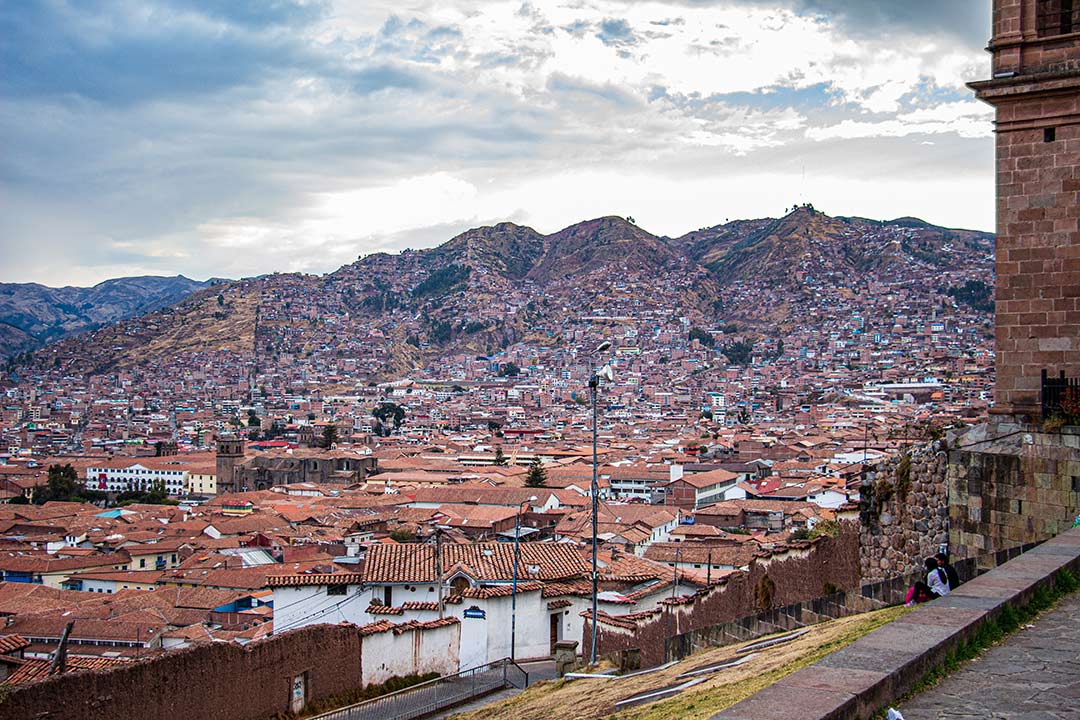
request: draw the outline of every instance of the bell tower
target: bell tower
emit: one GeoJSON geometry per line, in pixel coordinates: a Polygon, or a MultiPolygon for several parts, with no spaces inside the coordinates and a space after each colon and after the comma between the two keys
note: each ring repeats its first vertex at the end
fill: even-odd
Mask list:
{"type": "Polygon", "coordinates": [[[216,454],[216,469],[218,494],[224,494],[238,491],[237,468],[243,461],[245,456],[246,444],[245,439],[232,437],[225,437],[217,439],[216,454]]]}
{"type": "Polygon", "coordinates": [[[992,78],[969,84],[979,98],[995,107],[997,186],[996,309],[996,365],[995,412],[1033,421],[1055,412],[1053,382],[1062,376],[1080,378],[1080,0],[994,0],[993,35],[988,49],[992,56],[992,78]]]}

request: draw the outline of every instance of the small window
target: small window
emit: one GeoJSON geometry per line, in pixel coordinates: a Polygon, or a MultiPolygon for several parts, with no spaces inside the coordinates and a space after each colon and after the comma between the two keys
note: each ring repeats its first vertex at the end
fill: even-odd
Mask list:
{"type": "Polygon", "coordinates": [[[1050,127],[1052,128],[1044,128],[1044,142],[1047,143],[1054,142],[1056,139],[1056,128],[1050,127]]]}
{"type": "Polygon", "coordinates": [[[342,596],[347,594],[347,584],[335,584],[327,586],[327,595],[333,595],[342,596]]]}
{"type": "Polygon", "coordinates": [[[1036,25],[1038,37],[1050,37],[1074,33],[1080,25],[1080,3],[1076,3],[1075,0],[1039,0],[1036,13],[1036,25]]]}

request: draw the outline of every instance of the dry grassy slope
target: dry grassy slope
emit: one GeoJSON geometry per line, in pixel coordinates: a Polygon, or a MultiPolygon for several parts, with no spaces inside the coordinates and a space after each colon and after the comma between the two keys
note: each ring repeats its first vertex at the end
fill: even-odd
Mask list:
{"type": "Polygon", "coordinates": [[[735,659],[737,649],[750,643],[722,647],[700,652],[665,670],[625,680],[610,681],[600,680],[559,681],[539,683],[520,695],[467,714],[454,716],[453,720],[551,720],[597,720],[602,717],[617,720],[667,720],[671,718],[690,720],[704,719],[836,650],[849,644],[874,629],[903,615],[907,610],[901,606],[832,621],[814,626],[808,634],[790,643],[761,651],[756,658],[740,666],[718,672],[708,681],[695,686],[670,699],[637,707],[615,714],[615,703],[627,697],[677,684],[676,676],[691,669],[735,659]]]}
{"type": "Polygon", "coordinates": [[[242,294],[234,290],[224,294],[225,304],[218,305],[216,293],[205,293],[192,302],[176,307],[172,313],[173,323],[151,338],[146,346],[138,348],[136,354],[127,355],[124,359],[129,363],[139,362],[144,355],[152,357],[174,354],[228,350],[239,355],[250,355],[254,352],[255,331],[258,302],[258,296],[253,293],[242,294]]]}

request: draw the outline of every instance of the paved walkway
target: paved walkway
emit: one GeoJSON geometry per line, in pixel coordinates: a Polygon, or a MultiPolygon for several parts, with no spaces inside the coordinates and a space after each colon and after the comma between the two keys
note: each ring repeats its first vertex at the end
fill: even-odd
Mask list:
{"type": "Polygon", "coordinates": [[[1074,593],[1033,623],[1034,627],[1023,628],[946,679],[937,687],[913,698],[901,707],[905,720],[971,720],[977,719],[1042,720],[1080,719],[1080,593],[1074,593]]]}
{"type": "MultiPolygon", "coordinates": [[[[509,688],[491,694],[440,713],[427,718],[427,720],[444,720],[455,715],[474,711],[493,703],[507,699],[521,693],[521,689],[509,688]]],[[[520,663],[521,667],[528,673],[530,685],[543,680],[551,680],[557,677],[555,662],[549,660],[533,662],[520,663]]]]}

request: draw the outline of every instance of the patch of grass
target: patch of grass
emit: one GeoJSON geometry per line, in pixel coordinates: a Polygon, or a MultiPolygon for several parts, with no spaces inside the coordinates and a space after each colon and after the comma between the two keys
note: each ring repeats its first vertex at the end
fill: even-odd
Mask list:
{"type": "Polygon", "coordinates": [[[810,626],[810,632],[788,643],[762,651],[758,656],[739,666],[720,671],[708,680],[671,699],[622,711],[613,715],[615,703],[624,698],[679,683],[675,676],[692,668],[735,660],[735,649],[748,643],[739,643],[700,651],[668,669],[620,681],[584,680],[569,682],[562,680],[540,683],[506,701],[495,703],[467,714],[455,716],[456,720],[551,720],[597,720],[608,717],[618,720],[656,720],[675,717],[693,720],[703,719],[850,643],[874,629],[910,612],[905,607],[894,607],[810,626]]]}
{"type": "Polygon", "coordinates": [[[667,720],[671,718],[690,720],[709,717],[774,684],[783,678],[820,660],[830,654],[848,645],[869,632],[906,614],[911,610],[900,606],[876,612],[834,637],[780,666],[746,679],[722,684],[699,692],[687,691],[671,699],[635,708],[609,716],[609,720],[667,720]]]}
{"type": "MultiPolygon", "coordinates": [[[[1080,585],[1080,581],[1070,570],[1064,569],[1057,573],[1051,586],[1038,586],[1027,604],[1019,607],[1006,605],[998,615],[984,623],[971,638],[947,653],[943,662],[926,673],[907,694],[893,701],[892,705],[899,705],[922,693],[935,687],[964,664],[978,657],[1021,627],[1052,607],[1062,598],[1076,591],[1080,585]]],[[[874,716],[874,720],[886,718],[888,708],[883,708],[874,716]]]]}

